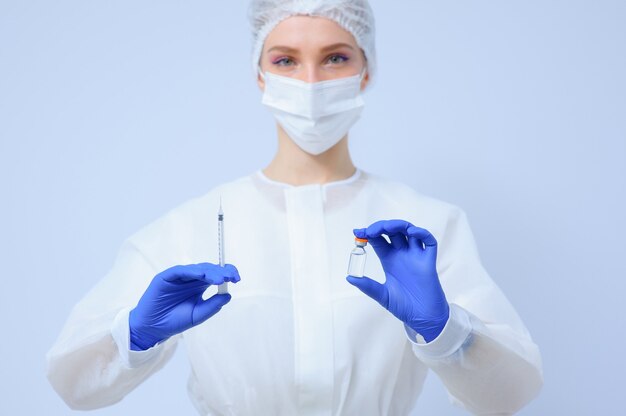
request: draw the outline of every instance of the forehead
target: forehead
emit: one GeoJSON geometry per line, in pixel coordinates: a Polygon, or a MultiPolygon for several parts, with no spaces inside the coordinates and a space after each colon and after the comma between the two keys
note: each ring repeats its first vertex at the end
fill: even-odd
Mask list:
{"type": "Polygon", "coordinates": [[[317,16],[306,16],[299,15],[292,16],[280,22],[268,35],[265,41],[266,48],[279,44],[294,47],[303,47],[328,44],[342,42],[347,43],[356,47],[357,43],[352,34],[343,28],[336,22],[328,18],[317,16]]]}

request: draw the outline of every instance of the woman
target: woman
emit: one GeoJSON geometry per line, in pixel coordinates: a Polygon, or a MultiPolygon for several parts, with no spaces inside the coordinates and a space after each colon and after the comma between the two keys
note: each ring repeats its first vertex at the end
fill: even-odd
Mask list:
{"type": "Polygon", "coordinates": [[[184,337],[191,368],[188,393],[201,415],[381,414],[406,415],[414,406],[429,368],[436,372],[458,404],[475,413],[511,414],[537,395],[542,383],[539,352],[513,308],[481,266],[466,216],[461,209],[355,168],[348,153],[348,130],[358,120],[363,104],[361,93],[369,85],[375,63],[373,14],[366,0],[268,1],[253,1],[250,11],[255,39],[253,62],[265,103],[277,120],[279,148],[274,160],[263,171],[221,186],[178,207],[126,240],[111,271],[74,309],[58,341],[48,354],[48,377],[57,391],[73,409],[90,409],[115,403],[169,360],[179,339],[184,337]],[[380,263],[371,252],[364,278],[344,276],[351,233],[369,241],[380,263]],[[217,253],[214,215],[222,204],[227,216],[226,267],[207,263],[207,253],[217,253]],[[227,283],[230,293],[203,294],[227,283]]]}

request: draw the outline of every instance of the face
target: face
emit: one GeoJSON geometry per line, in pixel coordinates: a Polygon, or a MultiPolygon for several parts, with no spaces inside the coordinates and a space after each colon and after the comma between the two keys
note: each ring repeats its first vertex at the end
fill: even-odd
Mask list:
{"type": "MultiPolygon", "coordinates": [[[[266,38],[260,60],[261,70],[311,83],[352,76],[360,74],[366,65],[365,57],[352,34],[344,29],[334,21],[323,17],[307,16],[292,16],[279,23],[266,38]]],[[[370,76],[366,73],[361,85],[361,90],[365,88],[370,76]]],[[[259,87],[264,90],[265,84],[262,78],[258,76],[259,87]]]]}

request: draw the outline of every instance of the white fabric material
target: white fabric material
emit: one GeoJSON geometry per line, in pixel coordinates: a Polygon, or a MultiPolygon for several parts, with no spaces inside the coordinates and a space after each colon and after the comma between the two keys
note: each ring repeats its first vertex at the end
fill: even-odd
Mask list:
{"type": "MultiPolygon", "coordinates": [[[[155,353],[136,368],[128,368],[110,332],[125,309],[134,306],[156,273],[172,265],[217,261],[216,214],[221,196],[226,218],[226,261],[237,266],[243,280],[228,287],[233,298],[217,315],[183,334],[192,370],[188,386],[190,397],[201,415],[407,415],[415,405],[428,370],[434,370],[446,386],[454,402],[477,414],[512,414],[535,396],[542,385],[540,354],[518,315],[482,267],[466,217],[460,208],[418,193],[402,185],[358,170],[352,178],[323,185],[291,186],[269,180],[261,172],[218,187],[203,196],[183,204],[127,239],[111,272],[75,307],[57,342],[48,353],[48,377],[59,394],[74,408],[89,409],[117,402],[170,359],[177,337],[165,341],[155,353]],[[388,218],[403,218],[432,232],[439,242],[438,272],[451,308],[451,318],[437,340],[422,346],[398,319],[346,281],[346,268],[353,241],[352,229],[388,218]]],[[[375,254],[370,251],[365,274],[382,283],[385,277],[375,254]]]]}
{"type": "Polygon", "coordinates": [[[424,338],[413,329],[405,324],[404,327],[410,340],[414,343],[414,351],[418,357],[425,359],[431,359],[444,358],[452,354],[459,349],[466,340],[470,334],[472,329],[469,317],[466,311],[455,304],[450,304],[450,314],[449,319],[439,336],[429,343],[425,342],[424,338]]]}
{"type": "Polygon", "coordinates": [[[360,117],[364,106],[364,101],[361,95],[360,87],[365,71],[360,74],[342,78],[311,83],[267,72],[263,75],[265,82],[265,87],[262,102],[271,112],[290,138],[302,149],[306,152],[315,155],[319,155],[334,146],[347,134],[349,130],[360,117]]]}
{"type": "Polygon", "coordinates": [[[265,40],[274,27],[283,20],[294,15],[308,15],[325,17],[336,22],[353,35],[357,43],[364,53],[370,78],[371,80],[375,74],[376,66],[375,34],[375,21],[373,12],[367,0],[251,0],[248,11],[253,40],[252,61],[253,70],[256,76],[265,40]]]}
{"type": "Polygon", "coordinates": [[[164,343],[159,343],[145,351],[135,351],[130,349],[129,313],[132,307],[128,307],[121,310],[115,317],[111,330],[112,337],[118,349],[122,363],[128,368],[137,368],[143,366],[157,358],[162,351],[164,343]]]}

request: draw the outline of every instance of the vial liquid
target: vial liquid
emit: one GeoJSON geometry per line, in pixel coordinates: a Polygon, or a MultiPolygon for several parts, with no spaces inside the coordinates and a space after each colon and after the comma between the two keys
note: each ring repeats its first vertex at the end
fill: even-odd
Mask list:
{"type": "Polygon", "coordinates": [[[348,269],[348,275],[356,277],[363,277],[366,259],[367,254],[364,248],[367,244],[368,240],[367,239],[355,238],[355,248],[351,251],[348,269]]]}

